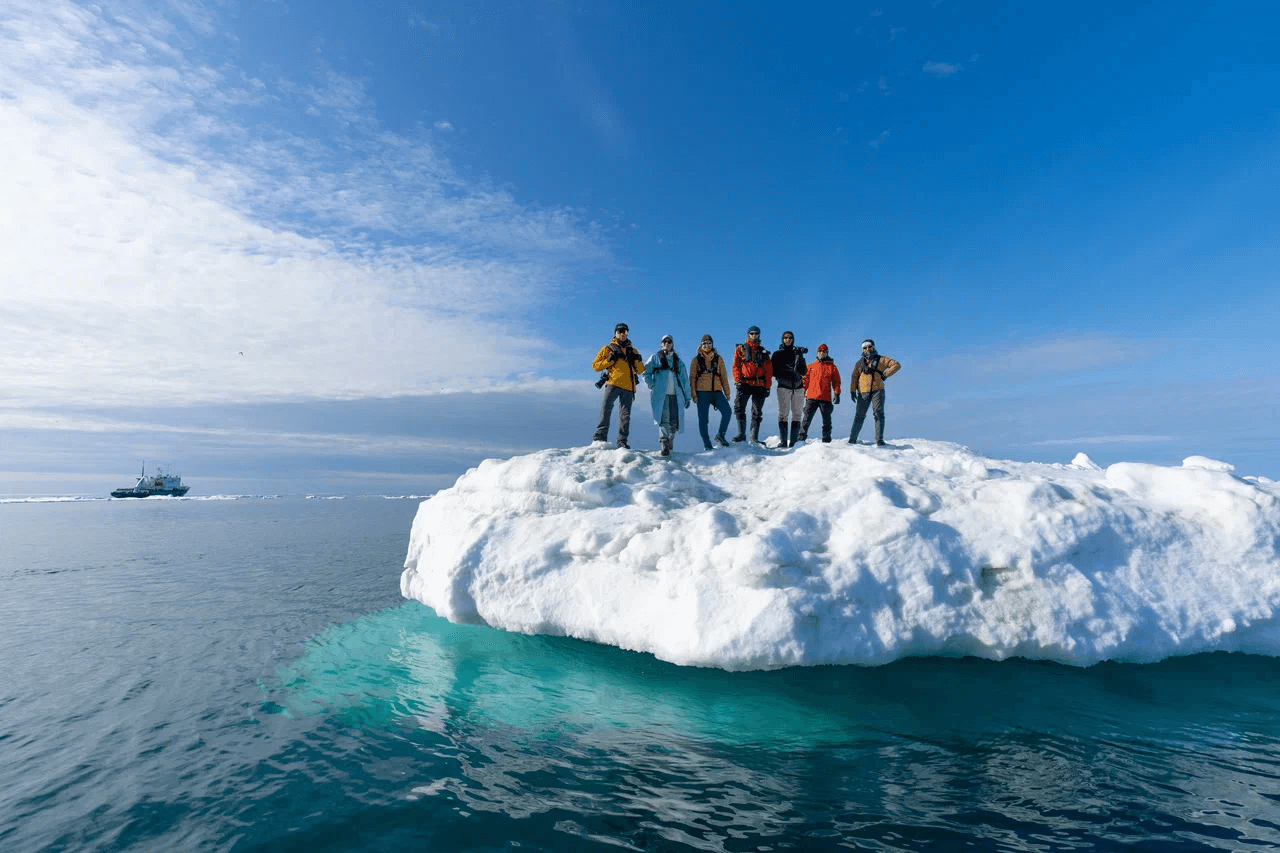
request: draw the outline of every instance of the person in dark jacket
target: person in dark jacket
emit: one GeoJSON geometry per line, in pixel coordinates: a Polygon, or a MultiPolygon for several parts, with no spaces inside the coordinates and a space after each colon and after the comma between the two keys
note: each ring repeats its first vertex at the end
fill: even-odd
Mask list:
{"type": "Polygon", "coordinates": [[[850,384],[856,399],[857,406],[849,440],[849,444],[857,444],[858,436],[869,407],[873,413],[877,446],[886,446],[883,438],[885,419],[884,413],[885,379],[892,376],[901,369],[900,363],[893,359],[880,355],[876,350],[874,340],[868,339],[862,343],[862,356],[856,364],[850,384]]]}
{"type": "Polygon", "coordinates": [[[800,432],[805,396],[803,381],[807,368],[805,356],[808,349],[794,346],[794,333],[786,330],[782,335],[780,347],[774,351],[771,358],[773,377],[777,384],[776,392],[778,403],[778,423],[780,446],[784,448],[795,444],[800,432]],[[790,424],[790,433],[788,436],[788,420],[790,424]]]}
{"type": "Polygon", "coordinates": [[[752,406],[752,415],[750,439],[752,443],[759,443],[759,427],[763,417],[763,405],[768,396],[772,383],[772,365],[770,353],[760,342],[760,329],[756,325],[748,328],[746,342],[737,345],[732,368],[732,374],[736,392],[734,406],[739,432],[732,440],[737,443],[746,440],[746,407],[749,400],[752,406]]]}
{"type": "Polygon", "coordinates": [[[606,384],[600,420],[593,437],[593,441],[607,441],[613,405],[616,399],[619,405],[619,422],[617,444],[619,448],[629,448],[628,442],[631,410],[638,385],[638,375],[644,371],[644,360],[631,344],[628,337],[629,329],[626,323],[617,323],[612,340],[600,349],[593,363],[593,369],[607,373],[603,380],[606,384]]]}
{"type": "Polygon", "coordinates": [[[803,381],[806,392],[806,399],[804,417],[799,436],[799,441],[807,441],[808,431],[815,413],[820,411],[822,416],[822,442],[829,443],[832,437],[832,419],[833,405],[838,405],[840,401],[841,380],[838,368],[830,357],[827,345],[823,343],[818,346],[817,359],[810,365],[803,381]]]}

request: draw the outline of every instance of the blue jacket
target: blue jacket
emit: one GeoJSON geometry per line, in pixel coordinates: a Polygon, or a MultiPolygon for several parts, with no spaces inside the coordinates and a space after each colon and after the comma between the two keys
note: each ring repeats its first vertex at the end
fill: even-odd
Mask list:
{"type": "MultiPolygon", "coordinates": [[[[646,384],[651,390],[651,406],[655,423],[660,423],[663,408],[666,404],[666,394],[668,371],[674,372],[676,393],[677,400],[687,407],[692,399],[688,377],[688,367],[674,351],[667,358],[668,368],[661,367],[664,354],[661,350],[650,357],[644,368],[643,377],[646,384]]],[[[681,417],[677,432],[683,432],[685,418],[681,417]]]]}

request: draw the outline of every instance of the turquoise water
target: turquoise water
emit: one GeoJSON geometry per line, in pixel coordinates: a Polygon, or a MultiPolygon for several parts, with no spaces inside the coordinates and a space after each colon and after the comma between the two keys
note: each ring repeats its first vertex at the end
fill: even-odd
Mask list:
{"type": "Polygon", "coordinates": [[[830,667],[747,674],[673,667],[649,657],[560,638],[525,637],[448,623],[398,596],[398,577],[416,501],[271,499],[0,504],[0,850],[827,850],[1236,850],[1280,847],[1280,659],[1215,653],[1144,666],[1106,665],[1085,669],[1015,661],[917,659],[879,668],[830,667]]]}

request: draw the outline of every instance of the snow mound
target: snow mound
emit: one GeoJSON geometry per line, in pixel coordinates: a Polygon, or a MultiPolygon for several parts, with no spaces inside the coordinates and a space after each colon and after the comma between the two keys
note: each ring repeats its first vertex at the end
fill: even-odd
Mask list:
{"type": "Polygon", "coordinates": [[[905,656],[970,654],[996,659],[1017,655],[1085,666],[1102,660],[1149,661],[1214,649],[1280,654],[1280,486],[1262,478],[1237,478],[1224,463],[1193,456],[1181,468],[1122,462],[1102,470],[1081,454],[1069,465],[993,461],[950,443],[915,440],[889,448],[814,443],[788,451],[743,447],[670,457],[598,446],[544,451],[504,461],[488,460],[419,506],[400,589],[451,621],[484,624],[509,631],[563,635],[645,652],[674,663],[738,670],[825,664],[882,664],[905,656]]]}

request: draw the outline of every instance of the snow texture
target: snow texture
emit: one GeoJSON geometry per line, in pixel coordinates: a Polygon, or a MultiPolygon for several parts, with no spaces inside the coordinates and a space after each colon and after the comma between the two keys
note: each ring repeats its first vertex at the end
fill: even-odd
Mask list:
{"type": "Polygon", "coordinates": [[[400,589],[451,621],[483,624],[518,633],[564,635],[649,653],[676,664],[743,670],[826,664],[878,665],[907,656],[1020,656],[1086,666],[1105,659],[1141,662],[1216,649],[1280,654],[1280,485],[1263,477],[1236,477],[1230,465],[1202,457],[1189,457],[1180,468],[1124,462],[1102,469],[1081,453],[1068,465],[996,461],[949,443],[914,440],[885,448],[813,443],[787,451],[745,447],[663,457],[604,446],[548,450],[503,461],[489,459],[419,506],[400,589]]]}

